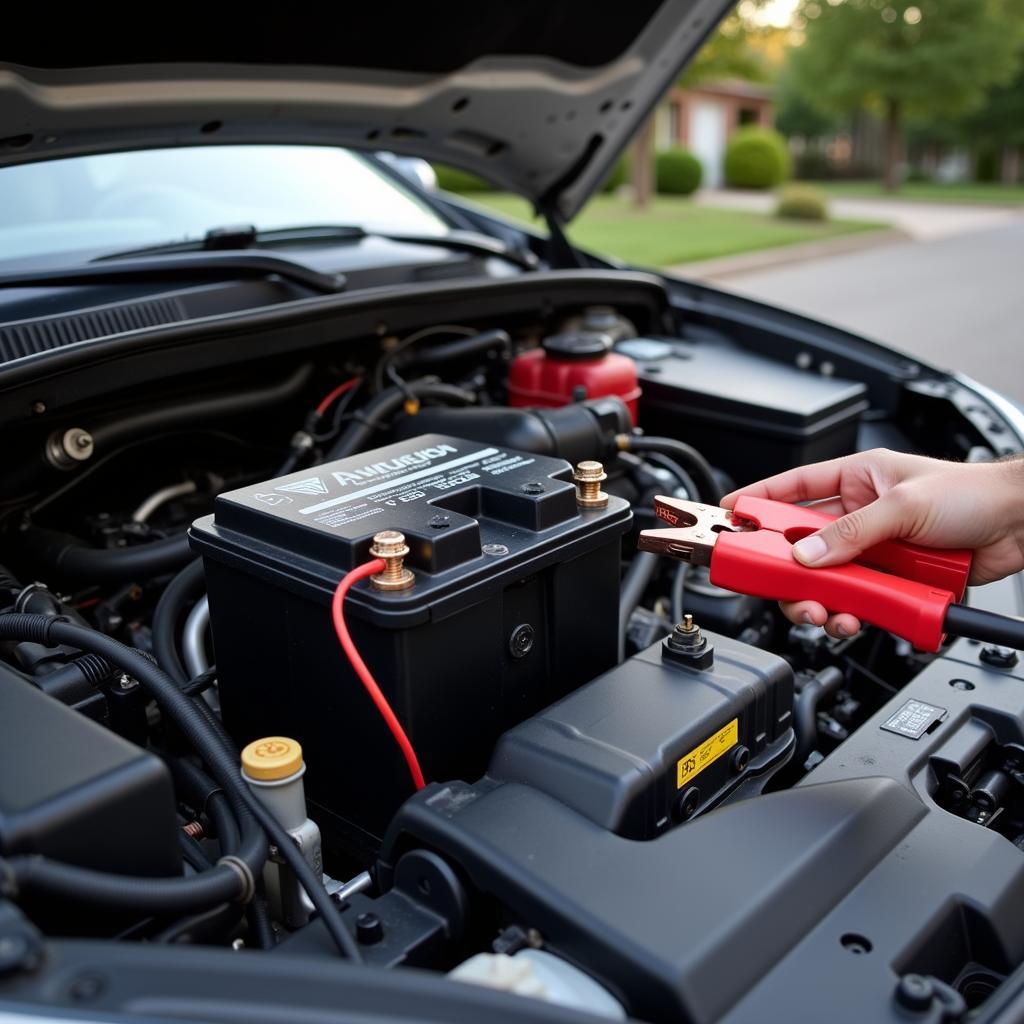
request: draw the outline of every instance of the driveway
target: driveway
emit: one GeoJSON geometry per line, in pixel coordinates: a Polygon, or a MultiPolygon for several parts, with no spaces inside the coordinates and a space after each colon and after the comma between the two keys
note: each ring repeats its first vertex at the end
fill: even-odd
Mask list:
{"type": "MultiPolygon", "coordinates": [[[[747,271],[716,273],[712,265],[696,275],[731,290],[831,322],[912,354],[939,367],[965,373],[1024,404],[1024,210],[850,198],[832,203],[833,215],[844,217],[864,216],[898,225],[908,238],[850,252],[820,256],[747,271]]],[[[715,193],[703,198],[709,203],[772,205],[771,197],[741,193],[715,193]]]]}

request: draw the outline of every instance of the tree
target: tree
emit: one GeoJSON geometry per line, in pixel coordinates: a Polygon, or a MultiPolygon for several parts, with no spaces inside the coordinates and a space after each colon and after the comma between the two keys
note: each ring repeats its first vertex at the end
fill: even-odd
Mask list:
{"type": "MultiPolygon", "coordinates": [[[[752,19],[756,11],[765,5],[768,0],[742,0],[737,9],[728,15],[679,78],[679,84],[685,88],[711,81],[734,78],[752,81],[765,81],[771,78],[773,71],[770,60],[766,55],[764,43],[774,30],[758,27],[752,19]]],[[[654,174],[654,131],[653,116],[640,128],[634,139],[631,164],[631,175],[636,207],[645,208],[653,194],[654,174]]]]}
{"type": "Polygon", "coordinates": [[[803,97],[823,110],[847,114],[862,106],[882,112],[885,128],[885,187],[897,188],[907,116],[955,117],[981,106],[990,87],[1008,80],[1015,73],[1023,40],[1020,0],[803,0],[798,12],[805,25],[805,42],[794,51],[790,69],[803,97]]]}

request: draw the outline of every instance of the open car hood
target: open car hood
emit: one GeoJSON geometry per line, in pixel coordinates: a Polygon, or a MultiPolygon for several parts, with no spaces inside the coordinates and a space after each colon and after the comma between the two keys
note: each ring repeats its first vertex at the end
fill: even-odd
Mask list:
{"type": "Polygon", "coordinates": [[[116,29],[87,13],[62,19],[59,36],[49,26],[21,27],[0,45],[0,166],[80,154],[200,144],[261,143],[316,143],[408,154],[463,167],[561,217],[572,218],[599,185],[641,122],[731,6],[731,0],[637,0],[624,4],[594,4],[588,0],[524,0],[504,5],[453,0],[443,4],[340,5],[329,18],[293,10],[272,15],[165,19],[138,32],[116,29]]]}

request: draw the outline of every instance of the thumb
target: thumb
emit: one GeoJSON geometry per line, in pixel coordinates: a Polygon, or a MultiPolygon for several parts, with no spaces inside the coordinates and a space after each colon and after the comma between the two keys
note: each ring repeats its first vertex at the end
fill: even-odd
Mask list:
{"type": "Polygon", "coordinates": [[[901,535],[903,525],[899,499],[891,491],[882,497],[837,519],[826,527],[794,544],[793,553],[797,560],[807,565],[824,566],[844,563],[854,559],[867,549],[881,542],[901,535]]]}

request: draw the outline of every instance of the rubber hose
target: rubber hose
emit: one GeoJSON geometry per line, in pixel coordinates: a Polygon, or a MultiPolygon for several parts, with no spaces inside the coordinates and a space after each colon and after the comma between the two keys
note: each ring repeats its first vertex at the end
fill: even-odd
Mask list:
{"type": "Polygon", "coordinates": [[[204,419],[219,420],[232,416],[255,411],[266,406],[281,403],[299,394],[312,377],[313,364],[302,364],[285,379],[265,388],[245,390],[238,389],[196,399],[187,400],[175,405],[163,405],[93,428],[91,433],[95,450],[99,451],[126,438],[133,438],[152,430],[181,422],[192,425],[204,419]]]}
{"type": "Polygon", "coordinates": [[[36,527],[30,527],[17,535],[27,554],[40,561],[49,569],[63,578],[93,582],[118,582],[147,579],[181,568],[195,557],[184,533],[138,545],[112,548],[96,548],[73,536],[36,527]]]}
{"type": "Polygon", "coordinates": [[[494,329],[466,338],[413,350],[404,359],[400,353],[395,360],[395,365],[402,368],[424,364],[432,365],[439,362],[449,361],[488,351],[500,347],[507,352],[511,346],[511,338],[504,330],[494,329]]]}
{"type": "Polygon", "coordinates": [[[644,592],[656,573],[659,563],[659,557],[651,552],[637,552],[621,584],[619,608],[619,660],[624,659],[626,637],[629,620],[632,613],[640,603],[644,592]]]}
{"type": "Polygon", "coordinates": [[[350,424],[328,452],[325,461],[331,461],[346,457],[364,448],[373,437],[376,427],[399,411],[410,394],[418,399],[431,399],[464,405],[472,405],[476,399],[472,393],[458,387],[430,380],[408,382],[405,388],[391,387],[385,389],[368,401],[361,409],[360,419],[350,424]]]}
{"type": "Polygon", "coordinates": [[[152,621],[152,648],[158,664],[180,687],[188,684],[189,678],[182,664],[177,645],[178,625],[183,615],[185,606],[202,594],[205,583],[204,567],[201,559],[195,559],[173,578],[164,590],[156,606],[152,621]]]}
{"type": "Polygon", "coordinates": [[[841,670],[834,666],[830,666],[817,673],[805,683],[794,701],[794,719],[793,726],[797,741],[793,759],[797,765],[802,765],[815,747],[817,740],[817,710],[822,699],[837,692],[844,683],[844,676],[841,670]]]}
{"type": "MultiPolygon", "coordinates": [[[[241,843],[236,859],[243,863],[253,883],[258,878],[267,854],[266,840],[259,830],[248,828],[249,815],[260,825],[305,889],[341,954],[359,963],[362,955],[338,910],[287,831],[261,803],[243,779],[237,759],[210,729],[192,699],[185,695],[168,675],[142,654],[99,632],[50,617],[5,613],[0,616],[0,639],[29,640],[52,646],[65,644],[100,655],[138,680],[185,735],[230,798],[243,827],[241,843]]],[[[164,912],[163,900],[173,888],[185,892],[186,888],[225,870],[234,876],[234,894],[229,898],[238,898],[249,890],[233,867],[219,866],[208,875],[161,880],[119,879],[115,876],[89,872],[108,883],[120,882],[126,893],[130,890],[140,900],[148,896],[164,912]]],[[[38,885],[40,879],[39,858],[16,858],[6,863],[16,885],[20,881],[18,870],[31,872],[25,861],[37,866],[34,877],[38,885]]],[[[51,877],[58,885],[62,879],[59,871],[51,877]]]]}
{"type": "Polygon", "coordinates": [[[710,465],[704,457],[693,447],[682,442],[667,438],[643,436],[623,435],[625,450],[638,453],[649,452],[656,452],[667,456],[680,464],[684,471],[691,476],[698,489],[696,500],[716,506],[721,498],[721,491],[710,465]]]}

